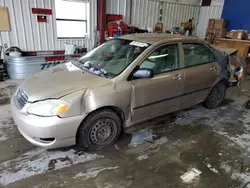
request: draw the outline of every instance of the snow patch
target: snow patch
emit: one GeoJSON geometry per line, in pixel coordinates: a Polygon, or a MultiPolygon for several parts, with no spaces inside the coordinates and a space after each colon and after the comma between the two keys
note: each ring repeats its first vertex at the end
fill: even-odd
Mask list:
{"type": "Polygon", "coordinates": [[[137,157],[137,160],[141,161],[144,160],[148,159],[148,155],[146,154],[144,155],[140,155],[142,156],[137,157]]]}
{"type": "Polygon", "coordinates": [[[245,183],[250,182],[250,173],[246,173],[242,174],[244,173],[234,172],[236,173],[233,173],[231,177],[232,179],[237,180],[243,183],[245,183]]]}
{"type": "Polygon", "coordinates": [[[166,137],[162,137],[159,139],[155,140],[155,142],[149,146],[151,147],[149,148],[154,148],[160,145],[162,145],[168,142],[168,139],[166,137]]]}
{"type": "Polygon", "coordinates": [[[11,115],[10,105],[4,105],[0,106],[0,117],[1,119],[4,118],[12,116],[11,115]]]}
{"type": "Polygon", "coordinates": [[[202,172],[195,168],[193,168],[191,169],[180,177],[184,183],[190,183],[199,177],[202,172]]]}
{"type": "Polygon", "coordinates": [[[218,172],[219,171],[214,168],[209,164],[206,165],[207,167],[208,168],[213,172],[217,174],[218,172]]]}
{"type": "Polygon", "coordinates": [[[109,171],[114,170],[119,168],[119,166],[115,166],[113,167],[102,167],[94,168],[90,169],[85,172],[81,173],[79,173],[73,178],[76,179],[82,177],[86,180],[87,179],[89,179],[97,177],[97,175],[101,172],[105,171],[109,171]]]}
{"type": "Polygon", "coordinates": [[[41,149],[37,149],[25,154],[19,158],[0,163],[0,185],[7,185],[32,176],[42,174],[49,171],[52,171],[68,167],[79,163],[83,163],[89,161],[94,160],[98,158],[103,158],[103,156],[99,156],[96,154],[78,153],[74,150],[64,151],[55,151],[51,152],[41,149]]]}
{"type": "Polygon", "coordinates": [[[232,167],[227,164],[226,162],[222,162],[220,165],[220,169],[224,170],[226,173],[230,173],[232,171],[232,167]]]}

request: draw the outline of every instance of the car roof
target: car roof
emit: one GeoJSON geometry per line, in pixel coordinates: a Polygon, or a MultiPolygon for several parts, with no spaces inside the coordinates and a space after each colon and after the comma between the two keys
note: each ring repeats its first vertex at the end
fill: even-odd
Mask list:
{"type": "Polygon", "coordinates": [[[166,40],[173,41],[171,40],[178,41],[182,41],[189,40],[187,41],[194,40],[192,41],[197,41],[199,40],[195,37],[191,37],[182,35],[176,35],[164,33],[145,33],[141,34],[135,34],[125,35],[118,38],[123,39],[129,40],[143,42],[152,44],[161,41],[166,40]]]}

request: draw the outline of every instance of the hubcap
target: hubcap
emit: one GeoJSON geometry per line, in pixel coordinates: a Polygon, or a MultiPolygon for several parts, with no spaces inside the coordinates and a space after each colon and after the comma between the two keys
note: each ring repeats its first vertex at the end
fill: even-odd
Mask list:
{"type": "Polygon", "coordinates": [[[100,145],[108,143],[112,138],[113,133],[115,133],[115,123],[112,119],[108,118],[102,118],[104,119],[100,119],[95,123],[90,132],[90,139],[93,144],[100,145]]]}
{"type": "Polygon", "coordinates": [[[212,101],[213,103],[217,103],[220,102],[221,98],[222,98],[222,94],[219,89],[218,87],[214,87],[212,93],[211,92],[212,97],[212,101]]]}

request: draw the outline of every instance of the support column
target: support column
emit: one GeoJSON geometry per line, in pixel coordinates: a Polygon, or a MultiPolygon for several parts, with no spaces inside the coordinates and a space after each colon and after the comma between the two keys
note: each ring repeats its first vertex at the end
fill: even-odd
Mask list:
{"type": "Polygon", "coordinates": [[[100,44],[104,43],[105,35],[104,31],[105,33],[106,21],[106,0],[97,0],[97,30],[99,31],[100,39],[100,44]]]}

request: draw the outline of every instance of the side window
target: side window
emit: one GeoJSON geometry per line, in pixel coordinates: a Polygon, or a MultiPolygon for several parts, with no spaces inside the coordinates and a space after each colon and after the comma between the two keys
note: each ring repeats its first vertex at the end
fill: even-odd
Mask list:
{"type": "Polygon", "coordinates": [[[141,69],[145,68],[153,70],[154,74],[158,74],[169,71],[174,70],[179,68],[179,57],[178,44],[170,44],[172,45],[167,45],[159,48],[154,51],[154,52],[150,54],[148,58],[143,61],[140,66],[140,70],[141,69]]]}
{"type": "Polygon", "coordinates": [[[214,55],[209,48],[202,44],[183,44],[184,55],[185,59],[185,65],[186,67],[190,67],[193,66],[207,63],[216,61],[216,59],[214,55]]]}

